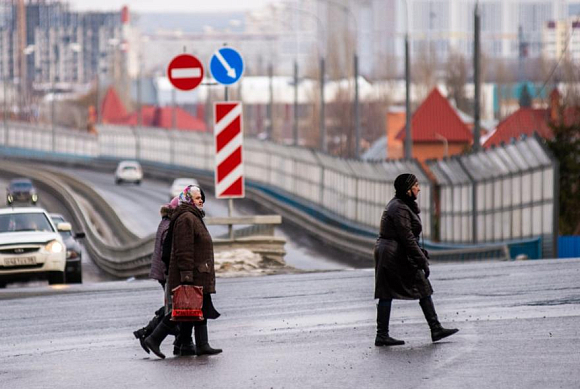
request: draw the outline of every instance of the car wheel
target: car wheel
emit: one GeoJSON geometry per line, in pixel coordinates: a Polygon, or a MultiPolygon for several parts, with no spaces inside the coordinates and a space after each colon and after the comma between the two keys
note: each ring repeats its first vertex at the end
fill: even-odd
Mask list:
{"type": "Polygon", "coordinates": [[[66,280],[68,284],[78,284],[82,283],[82,270],[80,269],[75,273],[68,276],[67,275],[67,280],[66,280]]]}
{"type": "Polygon", "coordinates": [[[136,185],[140,185],[141,183],[140,179],[139,181],[136,181],[136,185]]]}
{"type": "Polygon", "coordinates": [[[48,275],[48,281],[49,285],[60,284],[64,284],[65,282],[65,273],[63,272],[53,272],[48,275]]]}
{"type": "Polygon", "coordinates": [[[115,184],[118,185],[122,182],[121,181],[120,179],[115,179],[115,184]]]}
{"type": "Polygon", "coordinates": [[[2,289],[6,288],[7,284],[8,283],[0,282],[0,289],[2,289]]]}

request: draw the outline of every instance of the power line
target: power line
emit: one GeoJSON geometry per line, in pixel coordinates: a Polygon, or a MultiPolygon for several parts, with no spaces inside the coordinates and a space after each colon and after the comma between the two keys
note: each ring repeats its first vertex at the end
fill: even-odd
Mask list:
{"type": "Polygon", "coordinates": [[[536,92],[536,97],[539,97],[547,84],[550,80],[559,66],[561,62],[568,50],[569,45],[571,41],[572,36],[574,33],[574,23],[580,21],[580,14],[575,15],[576,19],[572,22],[572,27],[570,32],[566,41],[566,44],[557,62],[554,66],[540,89],[536,92]]]}

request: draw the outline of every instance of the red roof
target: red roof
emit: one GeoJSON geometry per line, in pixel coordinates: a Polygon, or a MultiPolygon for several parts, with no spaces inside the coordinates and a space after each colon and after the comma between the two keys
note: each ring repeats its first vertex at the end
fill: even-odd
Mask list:
{"type": "MultiPolygon", "coordinates": [[[[141,110],[142,114],[142,120],[143,126],[167,128],[173,128],[173,107],[143,106],[141,110]]],[[[186,111],[178,107],[176,110],[176,128],[186,130],[203,131],[207,131],[205,122],[191,115],[186,111]]],[[[138,113],[134,112],[129,115],[116,124],[134,125],[138,125],[138,113]]]]}
{"type": "Polygon", "coordinates": [[[487,148],[493,145],[498,145],[501,143],[507,143],[513,138],[518,138],[522,135],[530,136],[535,133],[544,138],[552,138],[553,134],[548,124],[549,120],[549,110],[545,109],[521,108],[500,122],[497,127],[495,132],[486,140],[483,146],[487,148]]]}
{"type": "MultiPolygon", "coordinates": [[[[102,103],[102,122],[109,124],[130,125],[134,126],[138,124],[138,112],[128,114],[122,102],[118,96],[114,88],[110,87],[107,91],[102,103]]],[[[141,106],[142,121],[142,125],[150,127],[173,128],[173,107],[141,106]]],[[[193,116],[183,109],[177,106],[175,114],[176,116],[176,128],[184,130],[206,131],[207,129],[204,121],[198,118],[193,116]]],[[[203,109],[198,108],[198,115],[203,116],[203,109]]]]}
{"type": "MultiPolygon", "coordinates": [[[[428,96],[415,112],[412,117],[411,125],[413,142],[441,142],[441,137],[445,138],[449,142],[459,142],[472,143],[473,137],[468,127],[460,118],[446,98],[442,96],[438,89],[434,88],[428,96]]],[[[397,139],[401,140],[405,140],[405,128],[403,127],[397,135],[397,139]]]]}
{"type": "Polygon", "coordinates": [[[113,87],[109,87],[102,101],[101,110],[101,115],[103,123],[109,123],[113,124],[120,120],[122,120],[127,116],[127,112],[123,104],[118,95],[113,87]]]}

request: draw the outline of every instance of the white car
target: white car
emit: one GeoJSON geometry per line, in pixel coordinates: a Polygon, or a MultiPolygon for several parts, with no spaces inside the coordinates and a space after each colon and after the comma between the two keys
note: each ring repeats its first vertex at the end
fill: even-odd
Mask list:
{"type": "Polygon", "coordinates": [[[115,184],[119,184],[123,182],[130,182],[139,185],[143,178],[143,172],[140,163],[136,161],[121,161],[118,165],[115,172],[115,184]]]}
{"type": "Polygon", "coordinates": [[[66,251],[65,244],[47,212],[40,208],[25,207],[27,208],[12,208],[0,209],[0,287],[5,287],[7,283],[35,279],[47,279],[50,285],[65,282],[66,251]]]}
{"type": "Polygon", "coordinates": [[[169,201],[170,201],[175,197],[179,195],[186,187],[190,185],[194,185],[198,186],[199,185],[197,180],[193,178],[176,178],[173,182],[170,188],[169,195],[169,201]]]}

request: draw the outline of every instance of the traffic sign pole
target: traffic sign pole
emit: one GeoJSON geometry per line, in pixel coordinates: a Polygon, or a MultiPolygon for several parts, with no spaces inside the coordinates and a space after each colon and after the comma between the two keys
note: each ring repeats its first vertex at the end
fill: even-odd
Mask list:
{"type": "MultiPolygon", "coordinates": [[[[228,199],[228,217],[233,217],[234,211],[234,203],[233,198],[229,198],[231,199],[228,199]]],[[[229,224],[231,225],[228,225],[228,231],[229,239],[233,241],[234,239],[234,235],[233,224],[229,224]]],[[[225,101],[228,102],[228,85],[223,88],[225,89],[224,93],[225,101]]]]}

